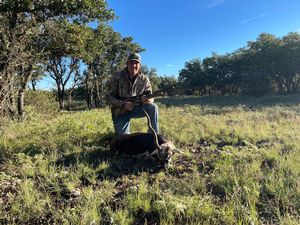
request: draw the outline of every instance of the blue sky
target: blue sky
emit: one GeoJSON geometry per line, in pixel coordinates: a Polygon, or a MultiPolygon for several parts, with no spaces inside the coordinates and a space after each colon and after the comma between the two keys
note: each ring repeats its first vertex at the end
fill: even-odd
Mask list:
{"type": "MultiPolygon", "coordinates": [[[[180,70],[184,68],[184,63],[196,58],[203,59],[210,56],[213,51],[219,54],[229,53],[241,47],[245,47],[248,41],[254,41],[260,33],[267,32],[279,37],[286,35],[290,32],[300,32],[300,0],[107,0],[109,8],[114,10],[119,19],[112,22],[113,28],[123,36],[132,36],[135,42],[147,50],[141,54],[142,58],[142,63],[150,68],[156,68],[158,75],[177,76],[180,70]]],[[[41,88],[51,89],[55,83],[51,78],[46,78],[37,85],[41,88]]]]}
{"type": "Polygon", "coordinates": [[[254,41],[260,33],[267,32],[275,35],[281,37],[291,32],[300,32],[300,0],[107,0],[108,6],[114,10],[119,19],[112,23],[115,30],[123,36],[132,36],[135,42],[141,45],[146,51],[142,53],[143,64],[149,67],[157,69],[158,75],[173,75],[177,76],[180,70],[184,68],[184,63],[196,58],[202,59],[211,55],[212,51],[221,54],[231,52],[241,47],[245,47],[248,41],[254,41]]]}

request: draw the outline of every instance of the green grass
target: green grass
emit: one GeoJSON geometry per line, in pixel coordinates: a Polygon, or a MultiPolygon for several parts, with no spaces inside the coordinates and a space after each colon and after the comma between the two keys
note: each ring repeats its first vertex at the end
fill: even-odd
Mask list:
{"type": "MultiPolygon", "coordinates": [[[[151,160],[143,159],[139,160],[111,153],[107,147],[114,134],[109,108],[87,111],[65,112],[50,116],[37,113],[30,106],[28,117],[22,122],[14,122],[1,119],[0,130],[0,224],[193,224],[300,224],[300,114],[299,95],[282,97],[272,96],[259,99],[236,97],[215,97],[165,98],[157,100],[160,108],[160,128],[162,133],[169,137],[185,154],[176,155],[168,170],[159,170],[151,160]]],[[[132,121],[132,131],[147,131],[146,119],[137,119],[132,121]]]]}

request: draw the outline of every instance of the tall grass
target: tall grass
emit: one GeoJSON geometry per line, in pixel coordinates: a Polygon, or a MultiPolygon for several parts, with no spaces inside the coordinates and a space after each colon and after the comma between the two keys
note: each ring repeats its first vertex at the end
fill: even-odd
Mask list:
{"type": "MultiPolygon", "coordinates": [[[[136,159],[111,153],[108,145],[114,134],[109,108],[74,112],[63,112],[47,117],[41,115],[35,116],[36,111],[22,122],[12,122],[4,121],[1,125],[0,148],[0,224],[7,224],[234,224],[300,224],[300,107],[294,95],[281,98],[270,97],[258,100],[235,97],[179,99],[157,100],[160,107],[160,130],[174,142],[184,153],[174,157],[171,166],[166,170],[158,169],[152,161],[145,159],[136,159]]],[[[147,131],[146,119],[137,119],[132,121],[132,131],[147,131]]]]}

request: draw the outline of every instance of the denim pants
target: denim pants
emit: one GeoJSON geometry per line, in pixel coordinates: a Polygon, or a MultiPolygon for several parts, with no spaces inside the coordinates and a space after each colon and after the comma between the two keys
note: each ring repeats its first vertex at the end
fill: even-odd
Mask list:
{"type": "MultiPolygon", "coordinates": [[[[152,103],[143,105],[137,106],[135,106],[132,111],[129,111],[122,114],[116,117],[112,116],[113,121],[115,129],[116,132],[118,136],[124,134],[129,134],[130,132],[130,119],[133,118],[137,118],[146,117],[145,112],[144,114],[143,108],[148,113],[151,121],[151,125],[153,128],[157,133],[159,132],[158,123],[158,107],[155,103],[152,103]]],[[[148,131],[149,133],[149,128],[148,131]]]]}

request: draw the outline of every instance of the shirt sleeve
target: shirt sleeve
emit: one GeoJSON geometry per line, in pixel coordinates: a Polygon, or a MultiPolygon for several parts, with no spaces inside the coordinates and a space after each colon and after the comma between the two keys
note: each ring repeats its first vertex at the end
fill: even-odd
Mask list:
{"type": "Polygon", "coordinates": [[[108,82],[108,88],[106,96],[108,103],[114,106],[122,106],[122,100],[118,99],[117,98],[118,95],[119,81],[117,78],[117,74],[114,74],[108,82]]]}
{"type": "Polygon", "coordinates": [[[146,77],[145,87],[145,91],[150,91],[152,94],[152,89],[150,81],[148,77],[146,77]]]}

